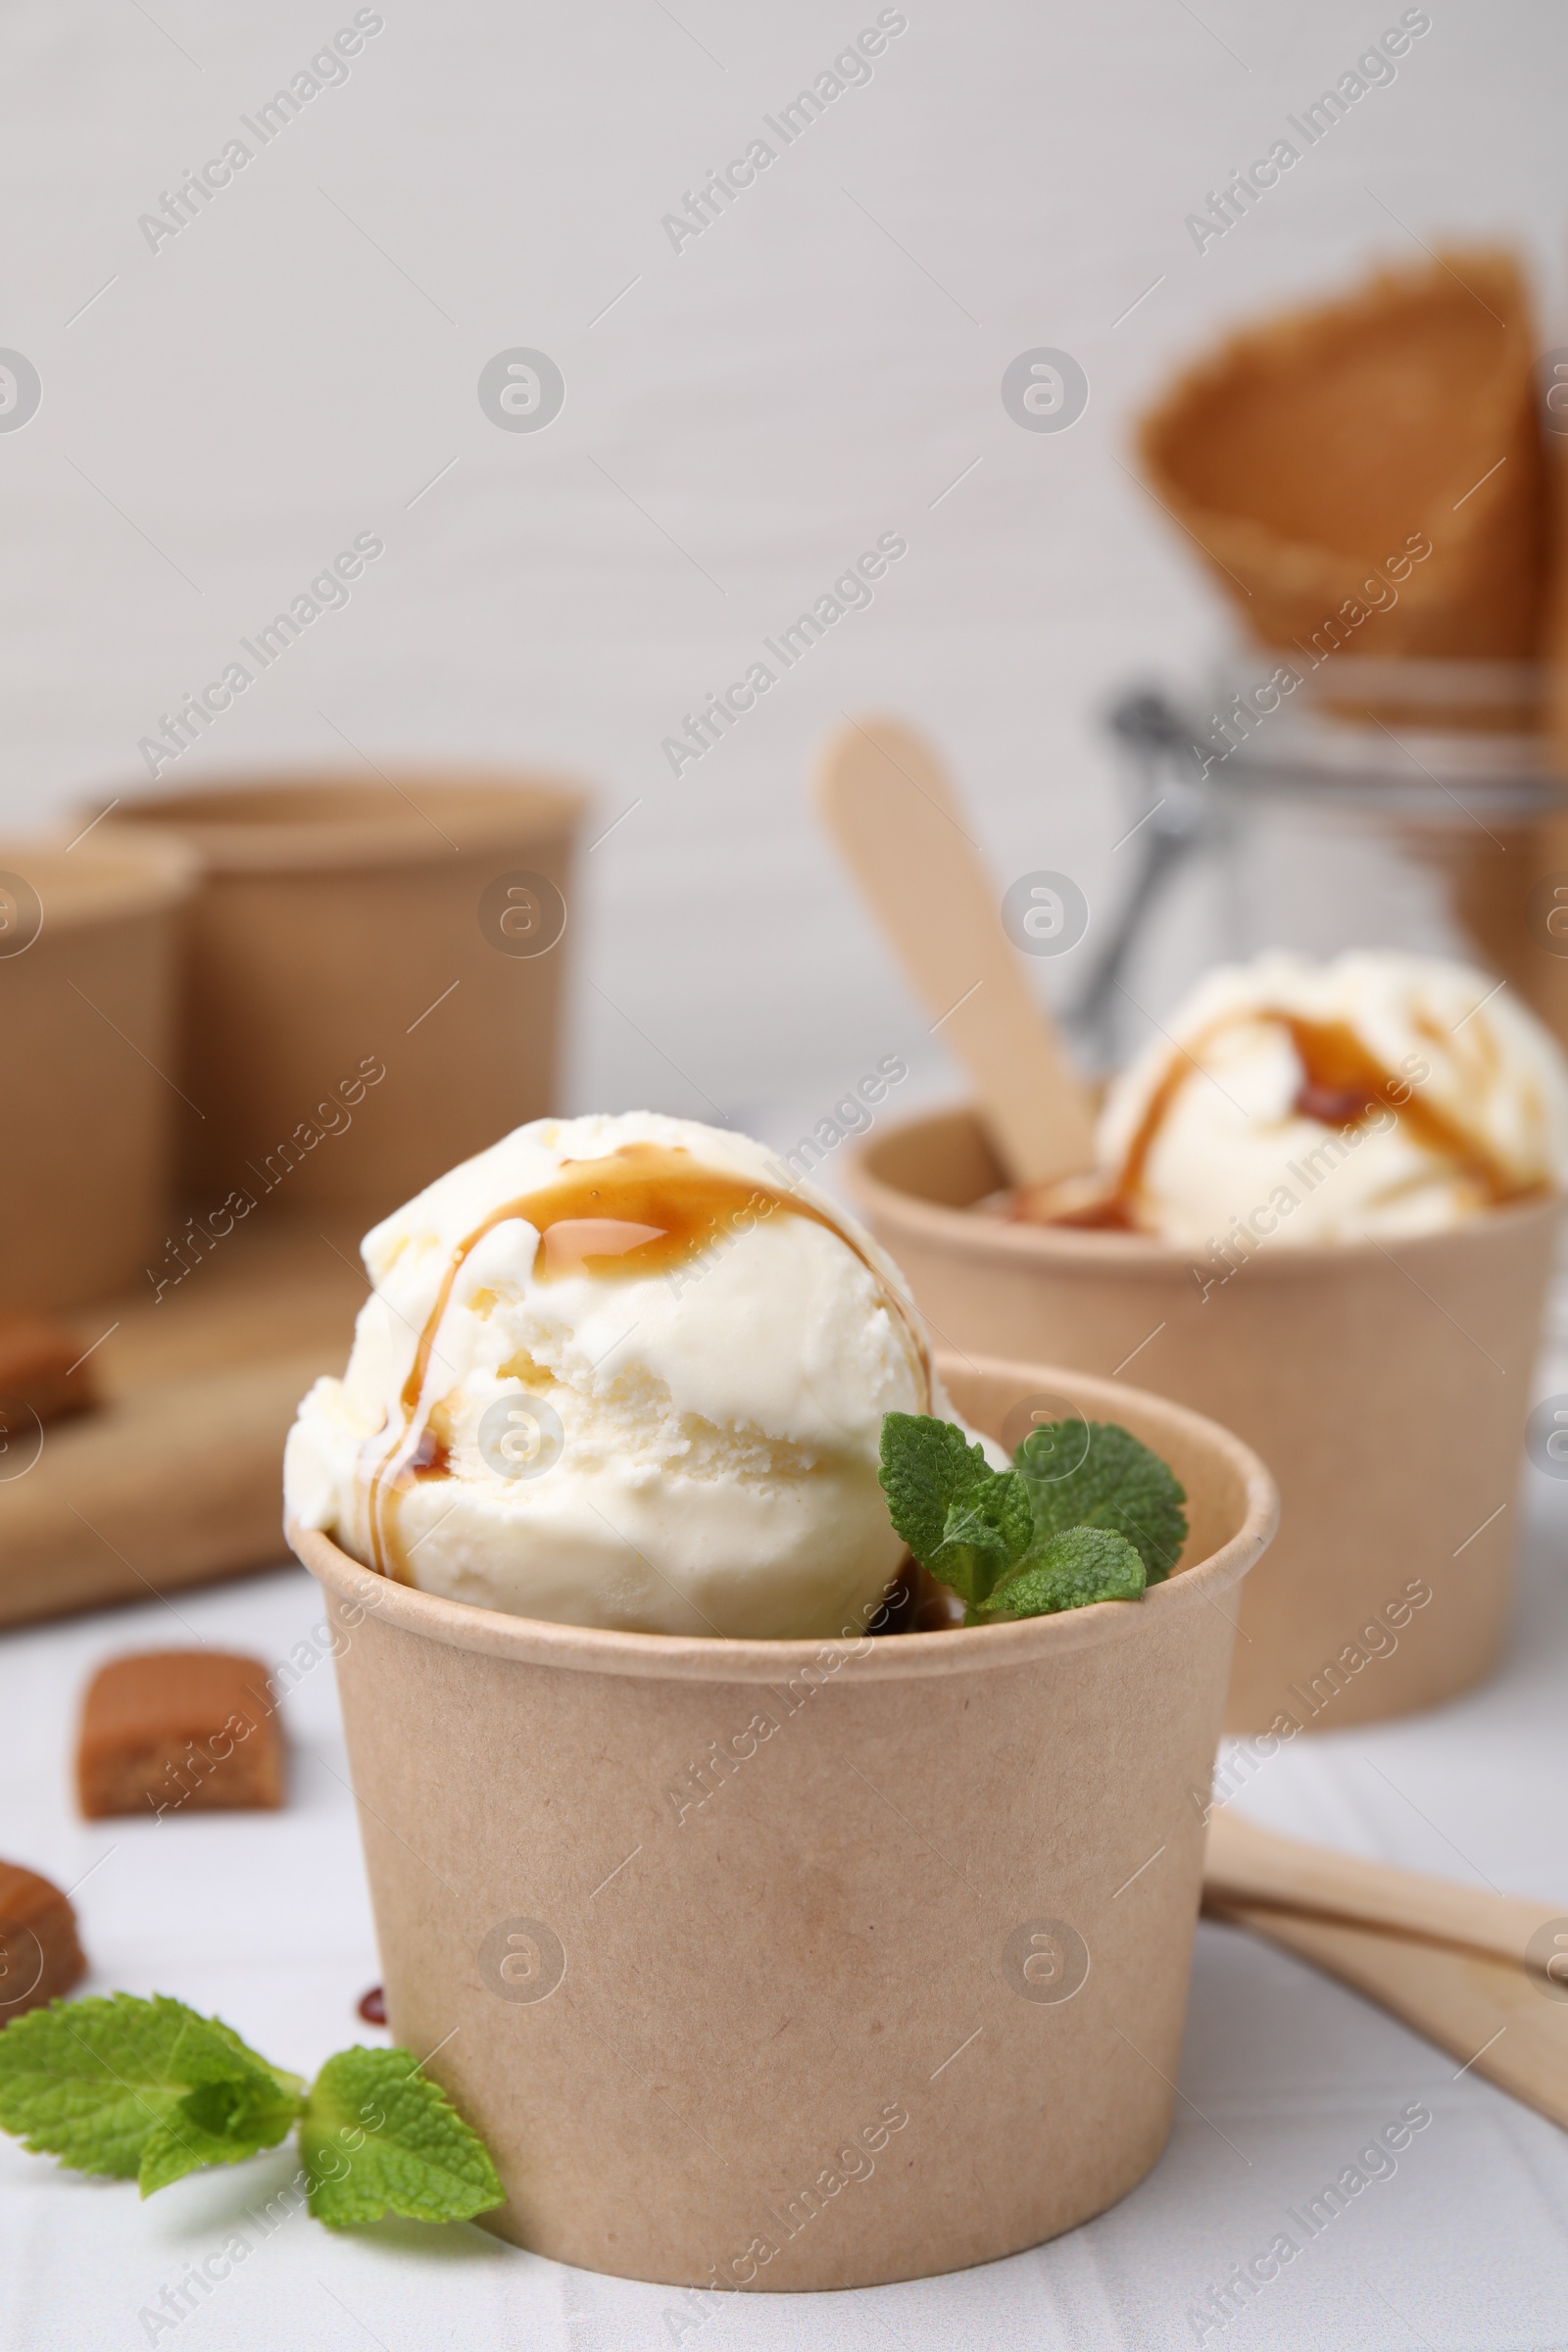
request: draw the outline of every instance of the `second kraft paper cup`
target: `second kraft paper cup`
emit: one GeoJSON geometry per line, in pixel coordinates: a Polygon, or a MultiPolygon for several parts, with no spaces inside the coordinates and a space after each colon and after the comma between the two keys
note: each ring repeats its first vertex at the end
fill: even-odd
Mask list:
{"type": "Polygon", "coordinates": [[[383,1214],[511,1128],[555,1109],[570,860],[586,796],[557,778],[406,771],[377,783],[304,775],[164,793],[127,803],[104,834],[179,840],[196,855],[201,878],[187,916],[180,1087],[200,1113],[183,1119],[180,1178],[199,1197],[283,1188],[289,1201],[352,1203],[365,1220],[383,1214]]]}
{"type": "Polygon", "coordinates": [[[489,2145],[509,2197],[486,2226],[556,2261],[670,2285],[842,2289],[953,2271],[1041,2242],[1104,2210],[1149,2173],[1169,2132],[1202,1861],[1202,1827],[1231,1646],[1232,1591],[1270,1540],[1276,1496],[1259,1461],[1230,1434],[1158,1398],[1044,1366],[944,1359],[939,1367],[961,1413],[997,1433],[1048,1391],[1091,1418],[1115,1415],[1169,1460],[1188,1491],[1191,1533],[1179,1571],[1143,1599],[995,1627],[810,1642],[675,1639],[544,1624],[424,1595],[362,1568],[323,1535],[290,1530],[296,1552],[325,1588],[340,1636],[337,1670],[394,2036],[419,2053],[489,2145]]]}
{"type": "Polygon", "coordinates": [[[1509,1205],[1422,1238],[1260,1250],[1226,1282],[1188,1251],[1142,1235],[1042,1227],[974,1212],[1004,1180],[973,1115],[960,1109],[908,1121],[866,1142],[850,1171],[851,1198],[904,1272],[934,1334],[948,1347],[1055,1360],[1112,1378],[1119,1373],[1233,1427],[1266,1461],[1281,1487],[1282,1529],[1265,1565],[1243,1590],[1226,1730],[1264,1733],[1284,1715],[1302,1729],[1336,1729],[1439,1705],[1492,1673],[1506,1636],[1512,1601],[1517,1482],[1560,1202],[1509,1205]]]}

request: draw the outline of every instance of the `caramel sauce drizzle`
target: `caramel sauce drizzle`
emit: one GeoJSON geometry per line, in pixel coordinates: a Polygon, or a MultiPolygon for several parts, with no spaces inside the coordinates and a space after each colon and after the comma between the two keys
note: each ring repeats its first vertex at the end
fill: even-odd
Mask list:
{"type": "Polygon", "coordinates": [[[828,1213],[782,1187],[703,1166],[684,1147],[633,1142],[598,1159],[564,1162],[557,1179],[492,1209],[453,1250],[398,1398],[399,1421],[370,1442],[380,1449],[369,1474],[368,1507],[372,1562],[379,1573],[410,1582],[393,1538],[392,1500],[415,1481],[449,1476],[449,1446],[429,1429],[425,1391],[435,1344],[462,1267],[479,1243],[504,1221],[521,1219],[540,1233],[532,1279],[543,1284],[587,1271],[599,1280],[631,1280],[673,1271],[694,1261],[726,1233],[742,1240],[750,1225],[781,1210],[818,1225],[838,1239],[866,1267],[913,1360],[929,1412],[934,1398],[934,1374],[928,1345],[912,1312],[862,1249],[828,1213]]]}
{"type": "MultiPolygon", "coordinates": [[[[1303,1073],[1290,1109],[1334,1129],[1362,1124],[1382,1106],[1391,1109],[1411,1139],[1478,1187],[1489,1206],[1541,1194],[1544,1186],[1522,1182],[1467,1129],[1425,1097],[1411,1081],[1388,1069],[1348,1022],[1318,1022],[1271,1007],[1223,1015],[1172,1057],[1152,1096],[1126,1152],[1114,1188],[1083,1189],[1084,1198],[1053,1200],[1050,1187],[1016,1195],[1011,1213],[1016,1220],[1102,1230],[1144,1231],[1138,1212],[1149,1160],[1178,1094],[1189,1080],[1201,1074],[1201,1054],[1226,1028],[1264,1019],[1288,1033],[1303,1073]]],[[[1444,1050],[1450,1042],[1418,1016],[1414,1026],[1444,1050]]],[[[1496,1050],[1484,1028],[1477,1053],[1494,1067],[1496,1050]]]]}

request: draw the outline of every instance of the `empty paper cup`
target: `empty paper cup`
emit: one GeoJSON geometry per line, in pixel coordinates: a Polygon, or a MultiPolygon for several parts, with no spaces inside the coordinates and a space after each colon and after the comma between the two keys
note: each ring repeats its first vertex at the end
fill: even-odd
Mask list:
{"type": "Polygon", "coordinates": [[[1280,1483],[1283,1527],[1266,1564],[1244,1590],[1225,1727],[1238,1733],[1340,1728],[1429,1707],[1457,1695],[1493,1671],[1508,1628],[1517,1514],[1513,1503],[1559,1208],[1556,1200],[1499,1208],[1419,1239],[1259,1250],[1227,1281],[1180,1249],[1142,1235],[1033,1226],[972,1211],[1004,1179],[972,1115],[962,1110],[908,1121],[868,1141],[849,1174],[858,1209],[904,1270],[933,1332],[946,1347],[1053,1359],[1148,1386],[1233,1427],[1261,1454],[1280,1483]]]}
{"type": "Polygon", "coordinates": [[[191,887],[191,858],[171,844],[108,841],[95,835],[69,848],[19,840],[0,845],[0,1309],[70,1307],[135,1281],[162,1248],[175,1113],[186,1114],[177,1090],[176,980],[178,907],[191,887]]]}
{"type": "Polygon", "coordinates": [[[1188,1493],[1192,1532],[1178,1572],[1143,1599],[995,1627],[812,1642],[677,1639],[540,1623],[432,1597],[363,1569],[322,1534],[290,1532],[340,1628],[339,1681],[394,2037],[422,2056],[489,2145],[509,2197],[487,2226],[556,2261],[674,2285],[803,2289],[864,2285],[954,2270],[1036,2244],[1104,2210],[1148,2174],[1168,2136],[1202,1861],[1202,1829],[1231,1644],[1232,1589],[1270,1539],[1275,1494],[1258,1460],[1226,1432],[1160,1399],[1062,1371],[946,1358],[940,1368],[960,1412],[995,1433],[1048,1390],[1090,1416],[1116,1415],[1173,1464],[1188,1493]]]}
{"type": "Polygon", "coordinates": [[[354,1202],[366,1219],[387,1211],[515,1125],[555,1109],[570,852],[585,796],[561,781],[479,777],[458,780],[410,773],[380,784],[310,778],[165,794],[132,804],[117,834],[174,836],[195,850],[202,871],[187,933],[185,1026],[179,1084],[201,1115],[184,1114],[180,1171],[186,1187],[203,1200],[239,1188],[257,1199],[279,1188],[289,1201],[354,1202]]]}

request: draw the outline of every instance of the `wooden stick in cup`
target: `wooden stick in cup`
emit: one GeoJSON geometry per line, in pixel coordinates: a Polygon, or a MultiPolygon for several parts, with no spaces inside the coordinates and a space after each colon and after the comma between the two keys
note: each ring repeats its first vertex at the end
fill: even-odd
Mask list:
{"type": "Polygon", "coordinates": [[[969,1072],[982,1120],[1012,1183],[1035,1184],[1089,1169],[1095,1160],[1090,1094],[1060,1040],[1025,984],[1000,919],[1000,899],[962,820],[943,767],[926,742],[895,719],[872,718],[848,724],[828,741],[819,759],[815,782],[818,809],[942,1037],[969,1072]]]}

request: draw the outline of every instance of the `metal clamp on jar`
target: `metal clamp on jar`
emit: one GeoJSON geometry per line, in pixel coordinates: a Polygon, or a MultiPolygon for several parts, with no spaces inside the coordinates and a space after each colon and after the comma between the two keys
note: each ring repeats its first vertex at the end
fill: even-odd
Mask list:
{"type": "Polygon", "coordinates": [[[1281,947],[1323,957],[1352,947],[1389,947],[1466,959],[1495,972],[1568,1044],[1568,780],[1543,728],[1544,673],[1534,664],[1493,662],[1340,660],[1257,649],[1227,660],[1205,695],[1178,696],[1145,686],[1125,693],[1107,714],[1124,756],[1136,863],[1117,914],[1070,1016],[1084,1054],[1101,1068],[1125,1058],[1144,1002],[1153,1013],[1212,963],[1281,947]]]}

